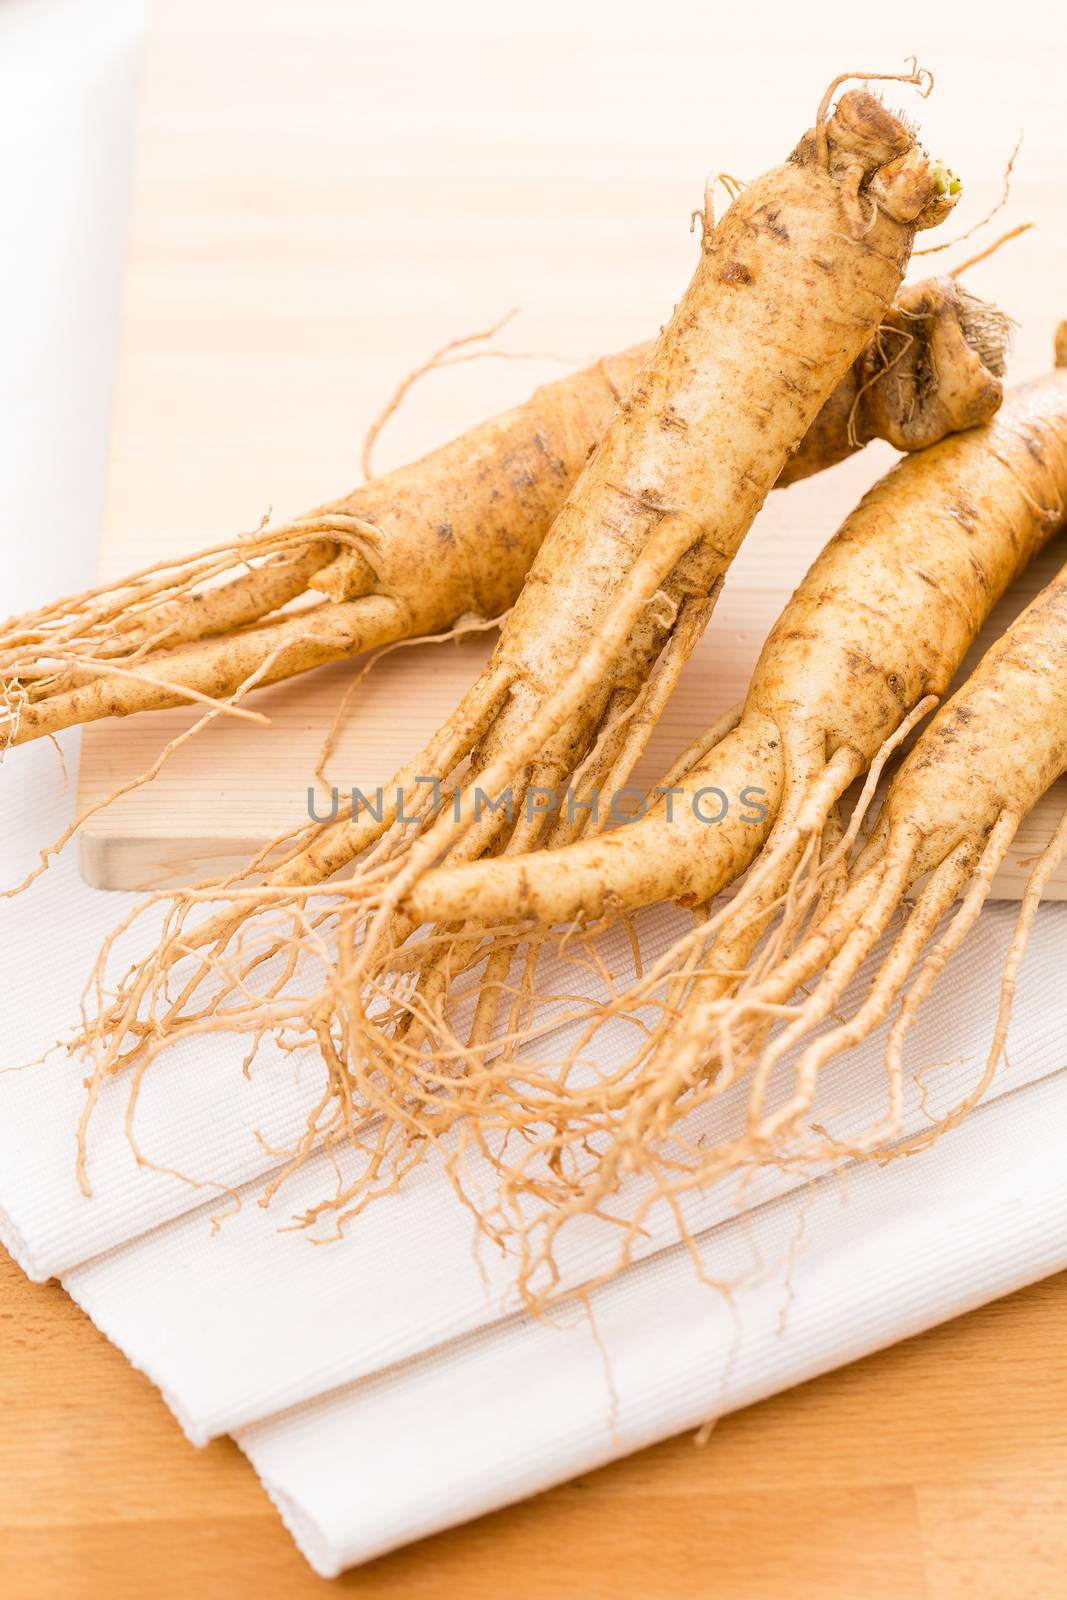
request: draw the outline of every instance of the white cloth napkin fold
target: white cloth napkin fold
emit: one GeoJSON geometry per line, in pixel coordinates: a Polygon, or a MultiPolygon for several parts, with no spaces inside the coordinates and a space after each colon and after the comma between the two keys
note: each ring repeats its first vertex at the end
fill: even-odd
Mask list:
{"type": "Polygon", "coordinates": [[[327,1576],[420,1537],[524,1497],[686,1428],[768,1396],[1030,1283],[1067,1264],[1066,1072],[986,1106],[920,1159],[851,1172],[845,1187],[827,1179],[810,1194],[795,1193],[706,1235],[700,1250],[709,1273],[744,1281],[730,1303],[698,1280],[684,1251],[664,1252],[593,1296],[596,1342],[587,1319],[573,1314],[563,1328],[516,1319],[500,1329],[476,1335],[236,1435],[310,1563],[327,1576]]]}
{"type": "MultiPolygon", "coordinates": [[[[332,1193],[336,1179],[329,1161],[320,1155],[295,1176],[268,1211],[257,1204],[262,1180],[246,1185],[239,1209],[213,1232],[209,1215],[226,1209],[218,1204],[199,1209],[64,1274],[66,1288],[102,1328],[161,1388],[193,1441],[203,1441],[501,1319],[516,1309],[513,1259],[475,1241],[469,1213],[457,1199],[437,1158],[412,1173],[399,1194],[382,1198],[337,1240],[315,1247],[307,1230],[281,1231],[289,1220],[332,1193]]],[[[975,1081],[992,1027],[999,972],[1018,908],[999,904],[983,918],[940,997],[917,1029],[909,1059],[916,1065],[945,1063],[923,1077],[925,1100],[914,1082],[908,1084],[906,1128],[918,1130],[959,1102],[975,1081]]],[[[1018,1019],[1009,1037],[1009,1061],[993,1087],[998,1095],[1067,1065],[1067,987],[1061,982],[1067,939],[1067,906],[1047,908],[1024,968],[1018,1019]]],[[[878,1118],[884,1106],[881,1036],[827,1071],[818,1100],[818,1118],[840,1133],[858,1134],[878,1118]]],[[[766,1203],[803,1181],[797,1173],[774,1169],[748,1177],[742,1196],[735,1180],[684,1200],[686,1226],[697,1234],[766,1203]]],[[[557,1254],[567,1282],[577,1285],[608,1269],[618,1256],[618,1229],[584,1216],[564,1229],[557,1254]]],[[[634,1254],[640,1259],[675,1243],[678,1228],[669,1209],[652,1211],[634,1254]]],[[[743,1085],[696,1124],[701,1131],[736,1130],[743,1115],[743,1085]]],[[[241,1080],[230,1100],[215,1099],[215,1110],[232,1118],[239,1143],[246,1115],[241,1080]]],[[[624,1216],[642,1190],[632,1184],[609,1208],[624,1216]]],[[[622,1046],[621,1030],[600,1044],[600,1060],[609,1062],[622,1046]]],[[[122,1183],[131,1200],[123,1215],[134,1215],[137,1180],[122,1183]]],[[[488,1173],[474,1187],[492,1192],[488,1173]]]]}
{"type": "MultiPolygon", "coordinates": [[[[31,1275],[57,1274],[98,1324],[160,1387],[194,1442],[242,1426],[499,1320],[515,1311],[513,1260],[474,1245],[470,1216],[451,1190],[439,1158],[416,1170],[399,1194],[381,1199],[337,1242],[315,1246],[305,1231],[279,1231],[334,1189],[334,1171],[325,1156],[310,1160],[266,1210],[257,1203],[275,1150],[296,1138],[322,1086],[318,1061],[266,1056],[245,1078],[242,1040],[206,1039],[161,1058],[144,1077],[135,1129],[139,1149],[167,1171],[139,1167],[126,1128],[129,1083],[112,1081],[90,1124],[89,1160],[94,1196],[83,1197],[76,1181],[74,1136],[84,1099],[85,1061],[61,1055],[0,1076],[0,1236],[31,1275]],[[174,1173],[192,1174],[212,1187],[196,1188],[174,1173]],[[217,1186],[239,1188],[240,1209],[217,1186]]],[[[132,897],[96,893],[80,882],[71,853],[20,898],[0,903],[0,930],[25,956],[20,1006],[6,1013],[0,1045],[5,1063],[29,1060],[76,1014],[76,998],[100,942],[132,897]]],[[[987,910],[913,1034],[908,1059],[917,1068],[942,1063],[908,1088],[906,1126],[913,1130],[956,1104],[976,1079],[995,1015],[998,977],[1018,907],[1003,903],[987,910]]],[[[1067,904],[1044,907],[1021,975],[1019,1003],[996,1093],[1052,1073],[1067,1063],[1067,989],[1062,980],[1067,904]]],[[[6,795],[18,797],[18,827],[0,847],[0,871],[9,882],[27,838],[57,824],[64,808],[51,749],[33,746],[15,752],[2,773],[6,795]]],[[[878,1118],[884,1099],[880,1036],[826,1071],[816,1113],[837,1132],[855,1134],[878,1118]]],[[[577,1284],[610,1267],[620,1247],[616,1228],[580,1217],[561,1236],[560,1258],[568,1281],[577,1284]]],[[[699,1233],[733,1216],[738,1202],[736,1184],[725,1184],[685,1200],[686,1226],[699,1233]]],[[[702,1113],[692,1132],[716,1136],[738,1125],[745,1087],[702,1113]]],[[[744,1206],[764,1204],[797,1182],[797,1175],[768,1170],[746,1184],[744,1206]]],[[[658,949],[689,919],[665,907],[646,918],[645,949],[658,949]]],[[[670,1246],[678,1233],[666,1208],[651,1213],[639,1257],[670,1246]]],[[[618,1061],[633,1039],[618,1025],[605,1030],[596,1047],[602,1063],[618,1061]]],[[[612,1207],[620,1215],[641,1191],[633,1188],[612,1207]]],[[[549,990],[556,988],[548,956],[541,967],[549,990]]],[[[620,936],[610,956],[619,965],[626,942],[620,936]]]]}
{"type": "MultiPolygon", "coordinates": [[[[701,1238],[709,1272],[741,1281],[737,1330],[663,1227],[649,1245],[660,1253],[594,1297],[594,1315],[619,1405],[613,1420],[602,1352],[581,1318],[568,1311],[562,1331],[507,1312],[508,1265],[483,1252],[487,1283],[476,1269],[469,1218],[455,1203],[439,1171],[427,1167],[401,1195],[368,1212],[342,1243],[315,1248],[303,1233],[277,1233],[278,1217],[255,1204],[261,1178],[246,1186],[241,1209],[211,1233],[217,1202],[174,1214],[200,1197],[179,1181],[136,1169],[124,1140],[120,1099],[93,1134],[97,1198],[83,1200],[73,1182],[73,1127],[81,1097],[77,1063],[61,1060],[0,1077],[0,1193],[8,1223],[18,1215],[22,1256],[40,1262],[68,1227],[84,1246],[93,1229],[75,1219],[107,1211],[106,1233],[128,1239],[65,1271],[65,1284],[105,1332],[158,1383],[193,1439],[233,1428],[312,1565],[325,1574],[538,1489],[659,1437],[839,1364],[1067,1264],[1067,1180],[1060,1147],[1067,1094],[1064,971],[1067,907],[1048,906],[1039,917],[997,1105],[989,1105],[925,1156],[885,1170],[849,1168],[843,1193],[836,1178],[774,1199],[787,1180],[767,1174],[745,1199],[760,1206],[741,1221],[731,1218],[734,1194],[720,1188],[689,1215],[701,1238]],[[775,1331],[784,1302],[785,1269],[802,1220],[806,1245],[791,1265],[792,1305],[782,1338],[775,1331]],[[145,1232],[155,1214],[173,1219],[145,1232]]],[[[940,1114],[972,1083],[1015,907],[991,907],[916,1039],[915,1062],[961,1056],[929,1077],[929,1111],[940,1114]]],[[[261,1120],[270,1110],[269,1078],[220,1082],[214,1046],[158,1075],[160,1098],[142,1120],[205,1170],[242,1146],[252,1106],[261,1120]],[[150,1111],[170,1106],[175,1121],[156,1130],[150,1111]]],[[[30,976],[42,970],[54,939],[35,895],[58,892],[69,908],[64,962],[92,954],[102,896],[82,887],[65,863],[19,906],[19,936],[30,976]]],[[[883,1095],[876,1052],[844,1062],[830,1097],[841,1126],[875,1116],[883,1095]]],[[[298,1176],[286,1205],[294,1211],[325,1193],[330,1175],[315,1161],[298,1176]]],[[[583,1233],[570,1263],[576,1275],[600,1261],[613,1237],[583,1233]]],[[[299,1115],[296,1090],[277,1123],[299,1115]]],[[[29,782],[12,767],[4,782],[29,782]]]]}

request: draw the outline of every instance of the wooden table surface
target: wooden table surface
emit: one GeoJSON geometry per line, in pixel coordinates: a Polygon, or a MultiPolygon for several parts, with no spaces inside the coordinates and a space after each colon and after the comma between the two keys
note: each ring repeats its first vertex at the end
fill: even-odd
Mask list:
{"type": "Polygon", "coordinates": [[[0,1259],[0,1593],[4,1600],[275,1600],[342,1592],[362,1597],[445,1597],[449,1600],[698,1600],[1062,1600],[1067,1586],[1067,1273],[720,1422],[702,1449],[685,1435],[458,1530],[430,1539],[328,1583],[313,1576],[293,1546],[250,1466],[228,1439],[197,1452],[186,1442],[155,1389],[100,1335],[57,1285],[31,1286],[7,1258],[0,1259]]]}
{"type": "MultiPolygon", "coordinates": [[[[1013,6],[995,36],[946,10],[893,39],[851,9],[845,52],[832,19],[782,5],[723,20],[704,4],[611,5],[612,29],[600,30],[590,0],[554,0],[522,10],[427,9],[406,28],[402,72],[388,15],[337,0],[168,0],[158,7],[149,66],[109,503],[111,569],[134,563],[147,530],[171,548],[254,522],[269,501],[290,510],[348,486],[364,425],[395,378],[441,339],[483,324],[518,299],[530,318],[515,344],[585,353],[643,337],[688,269],[684,220],[708,164],[746,172],[769,160],[832,72],[849,65],[891,66],[915,48],[943,75],[944,97],[921,109],[939,144],[990,199],[1021,119],[1031,139],[1010,221],[1041,212],[1042,233],[977,271],[973,285],[1021,316],[1020,366],[1039,367],[1062,299],[1063,217],[1048,205],[1065,194],[1057,129],[1061,57],[1034,7],[1013,6]],[[404,143],[418,107],[425,136],[416,161],[404,143]],[[774,20],[779,48],[768,56],[761,41],[774,20]],[[499,31],[522,30],[506,60],[499,31]],[[572,244],[548,234],[562,214],[572,244]],[[665,168],[664,147],[686,159],[665,168]]],[[[337,1580],[352,1593],[527,1600],[719,1596],[724,1600],[1004,1600],[1059,1600],[1067,1587],[1067,1274],[721,1423],[702,1451],[683,1437],[337,1580]]],[[[330,1592],[304,1565],[245,1460],[228,1440],[199,1453],[187,1444],[157,1393],[93,1328],[56,1285],[30,1286],[6,1258],[0,1259],[0,1597],[298,1596],[330,1592]]],[[[432,389],[393,439],[394,460],[484,411],[475,385],[432,389]]],[[[496,362],[492,381],[515,382],[496,362]]]]}

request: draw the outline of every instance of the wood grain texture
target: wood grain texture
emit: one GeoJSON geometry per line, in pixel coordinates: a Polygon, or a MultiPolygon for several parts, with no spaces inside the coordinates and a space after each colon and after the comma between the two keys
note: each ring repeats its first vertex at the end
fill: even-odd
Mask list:
{"type": "MultiPolygon", "coordinates": [[[[1028,134],[1005,223],[1036,219],[1041,226],[971,273],[967,282],[1021,319],[1012,374],[1021,378],[1046,368],[1067,274],[1067,176],[1058,157],[1060,96],[1047,10],[1017,8],[999,34],[963,23],[963,10],[900,11],[900,40],[833,0],[814,19],[778,0],[727,27],[699,0],[624,0],[606,9],[595,0],[512,7],[410,5],[406,23],[346,0],[160,0],[145,73],[101,568],[102,578],[256,525],[267,510],[294,515],[354,485],[363,433],[400,377],[450,337],[483,328],[514,304],[523,311],[498,344],[585,360],[647,338],[667,316],[693,269],[688,219],[708,169],[751,175],[781,160],[808,124],[824,84],[841,65],[837,13],[848,17],[848,60],[889,69],[915,48],[939,77],[932,100],[897,94],[970,187],[957,234],[994,202],[1021,120],[1028,134]]],[[[218,720],[177,753],[156,779],[93,818],[82,832],[82,871],[98,887],[144,887],[190,880],[231,866],[307,816],[307,784],[351,667],[346,663],[258,695],[270,729],[218,720]]],[[[812,557],[893,454],[883,445],[817,479],[772,496],[735,565],[717,611],[637,774],[649,782],[743,689],[765,633],[812,557]]],[[[342,789],[385,782],[458,701],[490,647],[485,641],[395,651],[360,689],[331,770],[342,789]]],[[[382,442],[381,466],[414,458],[561,371],[553,360],[485,361],[431,376],[398,415],[382,442]]],[[[196,720],[181,710],[90,727],[84,741],[79,800],[90,806],[148,768],[165,742],[196,720]]],[[[1067,797],[1066,785],[1025,824],[995,890],[1011,897],[1067,797]]],[[[962,260],[970,244],[914,262],[914,277],[962,260]]],[[[997,614],[1000,628],[1034,587],[1026,582],[997,614]]],[[[1067,868],[1052,891],[1067,896],[1067,868]]]]}
{"type": "Polygon", "coordinates": [[[193,1451],[152,1386],[98,1333],[56,1285],[31,1286],[5,1256],[0,1271],[0,1590],[5,1600],[279,1600],[349,1592],[363,1598],[557,1600],[562,1592],[590,1600],[861,1600],[1062,1600],[1067,1559],[1067,1273],[721,1422],[702,1449],[684,1435],[522,1504],[389,1556],[329,1584],[306,1569],[245,1458],[229,1440],[193,1451]]]}

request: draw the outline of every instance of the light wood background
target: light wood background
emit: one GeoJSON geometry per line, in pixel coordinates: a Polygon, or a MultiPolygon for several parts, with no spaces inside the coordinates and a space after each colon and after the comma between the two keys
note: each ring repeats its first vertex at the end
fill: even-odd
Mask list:
{"type": "MultiPolygon", "coordinates": [[[[772,0],[726,21],[698,0],[552,0],[534,5],[408,3],[400,12],[337,0],[161,0],[145,73],[101,572],[105,578],[255,526],[267,510],[294,515],[354,485],[363,432],[401,376],[449,338],[484,328],[514,305],[523,308],[498,345],[586,360],[648,336],[664,321],[693,270],[689,216],[709,170],[752,175],[781,160],[808,124],[826,81],[845,64],[894,71],[914,49],[939,78],[928,103],[903,87],[888,96],[921,119],[929,141],[963,176],[969,196],[946,238],[964,231],[995,202],[1021,123],[1027,132],[1010,203],[995,226],[1033,219],[1041,226],[970,275],[971,288],[1002,303],[1020,322],[1013,374],[1024,377],[1049,365],[1053,324],[1067,312],[1067,180],[1061,159],[1059,61],[1044,13],[1015,6],[985,31],[982,5],[897,14],[894,36],[831,0],[816,27],[807,11],[772,0]],[[842,57],[833,13],[848,17],[848,49],[842,57]]],[[[153,784],[118,801],[82,830],[82,870],[99,887],[147,887],[219,872],[307,817],[307,784],[351,666],[344,664],[256,696],[270,729],[220,719],[175,756],[153,784]]],[[[735,565],[717,612],[638,772],[650,782],[743,689],[766,631],[810,560],[893,453],[885,446],[770,500],[735,565]]],[[[491,640],[397,651],[363,685],[331,771],[342,787],[374,788],[422,745],[473,679],[491,640]]],[[[428,378],[383,437],[379,466],[411,459],[561,371],[557,362],[485,360],[428,378]]],[[[178,710],[89,729],[81,769],[81,803],[94,803],[149,767],[163,744],[200,714],[178,710]]],[[[1067,798],[1067,784],[1026,823],[996,888],[1010,897],[1067,798]]],[[[997,629],[1064,558],[1051,554],[996,615],[997,629]]],[[[914,262],[914,277],[963,261],[967,244],[914,262]]],[[[1067,896],[1067,868],[1053,891],[1067,896]]]]}
{"type": "MultiPolygon", "coordinates": [[[[1008,221],[1039,215],[1043,229],[974,274],[973,285],[1022,317],[1016,371],[1040,369],[1066,274],[1058,75],[1063,56],[1048,8],[895,8],[892,31],[869,12],[752,7],[723,16],[702,5],[547,0],[538,6],[370,8],[340,0],[166,0],[157,9],[145,91],[103,568],[114,575],[149,555],[309,505],[352,480],[362,430],[396,377],[447,336],[479,327],[518,300],[526,309],[511,346],[592,354],[644,335],[664,314],[692,259],[684,222],[708,167],[751,173],[775,160],[807,121],[822,83],[843,65],[883,67],[917,48],[941,76],[938,99],[922,110],[934,143],[972,180],[977,216],[1024,120],[1029,139],[1008,221]]],[[[339,1579],[354,1594],[555,1600],[558,1596],[749,1600],[1061,1600],[1067,1558],[1067,1274],[721,1423],[702,1451],[684,1437],[339,1579]]],[[[229,1441],[192,1451],[156,1393],[54,1286],[30,1286],[5,1258],[0,1263],[0,1595],[7,1599],[328,1594],[300,1560],[248,1465],[229,1441]]],[[[262,745],[214,729],[195,809],[181,809],[191,770],[180,765],[94,827],[87,856],[100,876],[151,877],[213,862],[271,831],[303,804],[302,766],[342,672],[270,697],[276,730],[262,745]]],[[[760,536],[777,537],[782,567],[746,613],[740,571],[714,625],[727,655],[755,648],[758,604],[771,610],[808,557],[881,462],[872,457],[773,501],[760,536]]],[[[430,654],[417,674],[402,653],[384,664],[364,699],[366,720],[341,753],[352,782],[415,741],[410,716],[432,722],[476,664],[453,651],[430,654]]],[[[386,463],[429,446],[554,369],[489,363],[427,386],[388,441],[386,463]]],[[[87,741],[82,794],[94,795],[149,759],[180,716],[95,731],[87,741]]],[[[710,698],[668,723],[657,760],[714,712],[710,675],[698,661],[691,676],[710,698]]]]}

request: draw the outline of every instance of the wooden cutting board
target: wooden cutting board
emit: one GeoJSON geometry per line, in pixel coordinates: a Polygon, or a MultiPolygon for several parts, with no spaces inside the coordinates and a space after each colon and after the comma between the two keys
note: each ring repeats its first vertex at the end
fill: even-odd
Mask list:
{"type": "MultiPolygon", "coordinates": [[[[255,526],[269,509],[284,518],[341,493],[358,481],[361,438],[397,381],[437,346],[522,307],[496,344],[538,359],[478,361],[426,378],[381,440],[380,467],[412,458],[561,371],[556,355],[581,361],[648,336],[669,314],[693,267],[689,212],[700,200],[706,169],[751,175],[781,159],[808,123],[838,55],[784,8],[772,57],[742,28],[725,38],[706,6],[678,1],[653,10],[612,7],[613,28],[589,31],[583,7],[543,4],[516,21],[471,5],[421,9],[416,42],[383,12],[332,0],[230,0],[224,8],[166,0],[159,6],[144,80],[100,577],[106,578],[255,526]],[[758,64],[760,116],[753,115],[752,74],[758,64]],[[714,63],[714,79],[684,64],[714,63]]],[[[92,817],[81,834],[82,872],[98,887],[168,886],[226,869],[304,818],[318,751],[353,666],[346,663],[262,693],[251,703],[271,717],[268,729],[221,718],[178,751],[155,779],[92,817]]],[[[939,86],[925,105],[904,88],[897,96],[970,186],[958,233],[993,204],[1021,121],[1028,135],[1003,221],[1041,224],[967,277],[974,291],[998,300],[1021,321],[1012,375],[1023,378],[1047,366],[1054,323],[1067,309],[1067,183],[1059,156],[1056,63],[1034,46],[992,60],[954,26],[929,24],[920,43],[939,86]]],[[[734,567],[715,616],[637,774],[651,783],[684,745],[742,692],[764,634],[810,560],[893,453],[879,445],[822,477],[772,496],[734,567]]],[[[359,689],[330,769],[341,789],[385,782],[458,700],[490,648],[486,638],[394,651],[359,689]]],[[[81,759],[80,804],[90,806],[150,767],[162,746],[196,718],[181,710],[88,728],[81,759]]],[[[1025,824],[996,888],[1012,898],[1067,796],[1062,785],[1025,824]]],[[[1065,557],[1062,544],[996,613],[998,629],[1065,557]]],[[[897,53],[872,35],[869,44],[850,35],[848,59],[892,69],[897,53]]],[[[914,265],[912,277],[962,260],[968,244],[914,265]]],[[[1053,891],[1067,898],[1067,870],[1053,891]]]]}

